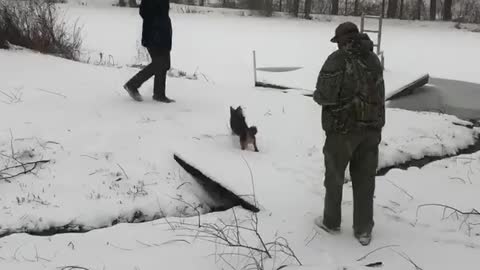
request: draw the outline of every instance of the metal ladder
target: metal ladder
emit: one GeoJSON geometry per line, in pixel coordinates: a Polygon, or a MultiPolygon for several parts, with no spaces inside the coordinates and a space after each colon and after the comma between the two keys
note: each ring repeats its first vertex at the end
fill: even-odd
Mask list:
{"type": "Polygon", "coordinates": [[[361,19],[361,32],[364,33],[372,33],[377,34],[377,41],[376,45],[374,42],[374,48],[376,48],[376,54],[380,57],[383,68],[384,68],[384,53],[381,49],[382,36],[383,20],[383,16],[377,16],[362,14],[361,19]],[[377,30],[365,29],[365,20],[367,19],[371,19],[378,20],[378,28],[377,30]]]}

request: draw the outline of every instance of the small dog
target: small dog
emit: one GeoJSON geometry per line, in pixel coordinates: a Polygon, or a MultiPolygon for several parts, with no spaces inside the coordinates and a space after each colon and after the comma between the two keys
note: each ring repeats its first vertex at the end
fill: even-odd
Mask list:
{"type": "Polygon", "coordinates": [[[243,109],[240,106],[235,109],[230,106],[230,124],[233,134],[240,137],[240,141],[241,149],[244,150],[248,147],[249,144],[253,144],[255,152],[259,152],[256,142],[255,136],[257,133],[257,127],[254,126],[248,127],[243,113],[243,109]]]}

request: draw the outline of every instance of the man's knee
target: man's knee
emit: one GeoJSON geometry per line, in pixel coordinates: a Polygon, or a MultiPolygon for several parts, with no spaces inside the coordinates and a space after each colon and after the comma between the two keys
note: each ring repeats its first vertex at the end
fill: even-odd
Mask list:
{"type": "Polygon", "coordinates": [[[324,187],[329,190],[339,190],[343,189],[344,180],[343,177],[337,176],[339,175],[329,177],[327,174],[324,180],[324,187]]]}

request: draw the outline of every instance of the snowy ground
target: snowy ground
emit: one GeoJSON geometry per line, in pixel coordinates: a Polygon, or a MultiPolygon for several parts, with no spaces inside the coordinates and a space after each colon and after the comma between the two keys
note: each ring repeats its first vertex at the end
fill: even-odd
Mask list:
{"type": "MultiPolygon", "coordinates": [[[[310,21],[285,18],[267,18],[243,16],[231,16],[219,14],[193,14],[171,13],[174,31],[174,48],[172,52],[172,63],[174,67],[191,72],[197,69],[210,77],[213,81],[248,86],[253,85],[252,60],[252,51],[257,50],[258,66],[300,66],[307,70],[318,71],[326,57],[337,47],[329,41],[338,23],[349,19],[359,24],[359,18],[337,17],[339,18],[326,17],[324,22],[310,21]]],[[[385,20],[382,42],[387,70],[417,74],[429,73],[433,77],[468,81],[480,83],[477,73],[477,64],[480,60],[477,50],[480,45],[480,34],[455,29],[452,23],[411,22],[409,21],[385,20]]],[[[111,55],[117,64],[123,65],[136,63],[137,51],[141,33],[141,23],[137,9],[104,7],[79,7],[75,5],[65,7],[71,19],[79,18],[84,27],[85,47],[91,54],[92,61],[97,60],[100,52],[107,56],[111,55]]],[[[302,83],[310,89],[316,85],[314,81],[302,83]]]]}
{"type": "MultiPolygon", "coordinates": [[[[249,262],[229,253],[245,254],[245,250],[223,250],[211,243],[197,239],[178,229],[198,222],[194,208],[204,214],[212,204],[195,182],[173,161],[173,153],[178,152],[213,176],[239,195],[254,194],[262,210],[259,214],[259,231],[266,242],[284,236],[302,263],[312,269],[363,269],[362,265],[382,260],[385,269],[415,269],[410,262],[394,251],[404,253],[424,269],[475,269],[480,245],[480,229],[475,215],[454,214],[440,206],[419,206],[425,204],[445,204],[464,212],[479,209],[480,157],[478,153],[435,162],[421,169],[395,170],[377,180],[376,223],[373,242],[368,248],[362,247],[352,238],[352,209],[351,186],[345,185],[343,234],[332,236],[314,230],[313,219],[321,213],[324,190],[322,186],[323,160],[321,149],[324,137],[320,124],[320,109],[311,99],[300,95],[256,90],[251,87],[251,48],[272,52],[272,60],[286,51],[297,52],[285,56],[287,62],[320,65],[332,45],[325,43],[336,24],[279,19],[173,14],[177,44],[174,54],[174,67],[193,72],[198,67],[210,80],[168,79],[169,92],[177,103],[162,106],[148,99],[143,103],[132,102],[120,86],[137,70],[130,68],[113,68],[76,63],[25,51],[0,51],[0,89],[11,97],[1,96],[0,122],[5,124],[0,131],[0,152],[8,157],[13,149],[23,161],[51,159],[32,174],[0,183],[0,232],[43,229],[53,226],[67,226],[86,230],[132,220],[141,212],[144,218],[168,216],[170,218],[139,224],[124,224],[80,234],[63,234],[43,238],[18,233],[0,239],[0,269],[52,269],[73,264],[90,269],[157,269],[162,266],[172,269],[210,269],[228,267],[219,257],[221,253],[237,270],[249,262]],[[261,153],[240,152],[237,139],[231,137],[228,127],[228,106],[239,104],[245,106],[248,121],[259,127],[258,142],[261,153]],[[387,245],[397,245],[376,252],[359,261],[368,252],[387,245]]],[[[389,108],[381,149],[380,168],[423,156],[453,154],[471,144],[480,131],[464,127],[465,123],[455,117],[432,113],[418,113],[389,108]]],[[[111,8],[75,8],[70,9],[85,22],[85,48],[92,56],[99,51],[112,55],[116,62],[123,65],[135,63],[139,23],[136,10],[111,8]]],[[[452,69],[433,63],[433,56],[412,65],[404,52],[388,60],[399,68],[419,70],[426,69],[437,75],[472,81],[477,79],[466,66],[474,67],[474,54],[468,55],[468,48],[462,51],[462,66],[452,69]]],[[[386,37],[392,52],[409,29],[419,35],[435,32],[456,36],[458,47],[480,41],[479,37],[451,29],[444,25],[423,27],[419,24],[405,25],[388,22],[387,26],[399,35],[386,37]]],[[[251,213],[238,209],[202,215],[201,222],[215,224],[252,221],[251,213]]],[[[266,269],[277,269],[285,257],[278,254],[274,260],[266,260],[266,269]]],[[[256,238],[242,230],[242,235],[256,247],[256,238]]],[[[146,96],[151,95],[150,82],[140,91],[146,96]]],[[[424,43],[438,40],[427,35],[424,43]]],[[[289,259],[286,264],[296,265],[289,259]]]]}

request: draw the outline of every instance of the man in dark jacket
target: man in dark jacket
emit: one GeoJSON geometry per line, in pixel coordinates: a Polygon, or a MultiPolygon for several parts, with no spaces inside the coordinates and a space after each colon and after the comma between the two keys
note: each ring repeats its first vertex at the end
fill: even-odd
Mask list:
{"type": "Polygon", "coordinates": [[[315,220],[316,225],[330,232],[340,232],[342,194],[346,167],[350,162],[350,174],[352,179],[354,207],[353,221],[354,235],[362,245],[368,245],[371,240],[371,233],[374,225],[373,216],[373,201],[375,186],[375,178],[378,161],[378,149],[381,138],[381,132],[385,122],[385,91],[383,77],[383,68],[378,58],[373,52],[373,44],[366,34],[361,34],[355,24],[348,22],[338,26],[335,37],[331,41],[337,43],[339,49],[330,55],[321,69],[314,94],[314,99],[322,108],[322,126],[326,134],[326,139],[323,151],[325,162],[325,177],[324,184],[326,191],[323,217],[315,220]]]}
{"type": "Polygon", "coordinates": [[[170,103],[174,101],[166,96],[166,84],[167,72],[170,68],[170,53],[172,46],[172,27],[169,15],[169,0],[142,0],[140,7],[140,15],[143,20],[142,45],[146,47],[152,59],[151,63],[140,71],[125,84],[124,88],[135,101],[142,101],[142,98],[138,91],[141,85],[154,75],[154,90],[153,99],[160,102],[170,103]]]}

